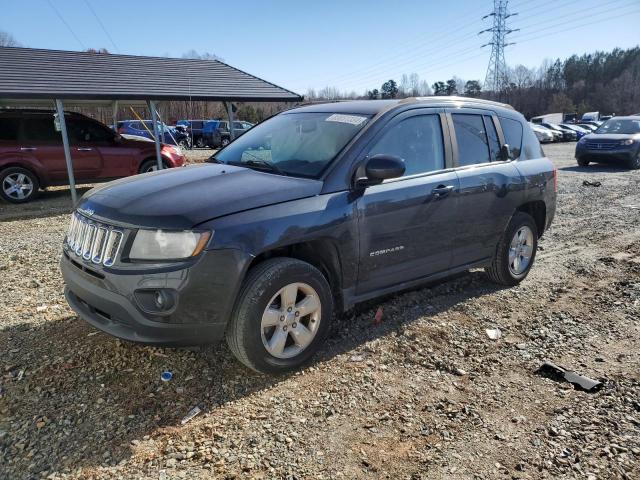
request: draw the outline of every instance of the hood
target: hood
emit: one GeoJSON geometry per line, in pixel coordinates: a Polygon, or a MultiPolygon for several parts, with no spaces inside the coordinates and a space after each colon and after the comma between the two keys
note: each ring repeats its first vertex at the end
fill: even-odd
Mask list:
{"type": "Polygon", "coordinates": [[[640,140],[640,134],[601,134],[591,133],[582,137],[587,141],[605,143],[618,143],[622,140],[634,139],[636,141],[640,140]]]}
{"type": "Polygon", "coordinates": [[[169,229],[188,229],[208,220],[233,213],[320,194],[322,181],[283,176],[240,167],[220,164],[201,164],[192,166],[158,171],[126,178],[105,184],[86,193],[78,207],[93,212],[93,218],[134,226],[169,229]]]}

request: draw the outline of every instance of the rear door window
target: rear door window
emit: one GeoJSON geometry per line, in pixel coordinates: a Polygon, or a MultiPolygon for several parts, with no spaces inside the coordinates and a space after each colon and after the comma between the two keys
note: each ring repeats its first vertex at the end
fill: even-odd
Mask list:
{"type": "Polygon", "coordinates": [[[61,143],[62,141],[61,133],[55,131],[53,115],[50,116],[34,117],[27,117],[24,121],[24,139],[27,142],[42,143],[61,143]]]}
{"type": "Polygon", "coordinates": [[[516,159],[520,157],[522,146],[522,138],[523,132],[521,122],[507,118],[500,117],[500,121],[505,138],[505,142],[509,145],[511,153],[510,158],[512,159],[516,159]]]}
{"type": "Polygon", "coordinates": [[[452,114],[452,116],[458,149],[458,162],[459,166],[465,166],[490,162],[490,156],[489,145],[483,119],[481,115],[473,114],[452,114]]]}
{"type": "Polygon", "coordinates": [[[444,169],[444,155],[443,138],[439,115],[418,115],[404,119],[385,131],[369,152],[369,156],[380,154],[396,155],[404,160],[406,169],[404,176],[419,174],[444,169]]]}
{"type": "Polygon", "coordinates": [[[18,133],[20,122],[19,118],[12,118],[6,117],[4,118],[0,118],[0,141],[17,141],[18,137],[18,133]]]}

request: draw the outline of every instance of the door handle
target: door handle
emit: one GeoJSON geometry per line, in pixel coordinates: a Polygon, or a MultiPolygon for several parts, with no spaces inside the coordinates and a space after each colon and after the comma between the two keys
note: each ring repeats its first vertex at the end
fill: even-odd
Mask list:
{"type": "Polygon", "coordinates": [[[77,151],[93,151],[93,148],[87,147],[79,147],[78,146],[77,151]]]}
{"type": "Polygon", "coordinates": [[[451,193],[454,189],[454,186],[450,185],[446,186],[447,185],[440,185],[438,186],[432,190],[432,193],[435,198],[441,198],[445,197],[451,193]]]}
{"type": "Polygon", "coordinates": [[[38,149],[35,147],[21,147],[20,150],[23,151],[35,151],[38,149]]]}

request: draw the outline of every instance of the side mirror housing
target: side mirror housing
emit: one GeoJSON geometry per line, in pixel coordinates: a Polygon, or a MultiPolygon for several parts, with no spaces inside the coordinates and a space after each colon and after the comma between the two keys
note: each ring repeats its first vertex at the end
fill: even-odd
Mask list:
{"type": "Polygon", "coordinates": [[[500,152],[500,159],[503,161],[509,161],[511,158],[511,150],[509,144],[505,144],[501,147],[500,152]]]}
{"type": "Polygon", "coordinates": [[[382,183],[385,179],[389,179],[401,177],[404,173],[406,168],[403,160],[399,157],[392,155],[382,154],[378,154],[367,159],[358,169],[356,173],[356,178],[355,185],[361,188],[382,183]]]}

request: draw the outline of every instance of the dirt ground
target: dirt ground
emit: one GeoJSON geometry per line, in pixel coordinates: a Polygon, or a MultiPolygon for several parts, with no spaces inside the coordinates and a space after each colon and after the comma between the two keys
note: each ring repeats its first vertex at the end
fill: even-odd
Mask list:
{"type": "Polygon", "coordinates": [[[336,320],[330,340],[311,368],[287,377],[275,378],[256,375],[233,360],[224,345],[209,362],[198,351],[154,348],[124,343],[99,332],[78,319],[66,305],[58,265],[69,213],[64,189],[50,194],[22,211],[0,204],[0,478],[192,478],[388,478],[437,479],[640,478],[640,172],[602,165],[578,168],[573,159],[574,144],[546,145],[545,150],[559,168],[559,194],[556,221],[542,239],[532,273],[519,287],[504,289],[489,283],[479,270],[445,282],[371,302],[336,320]],[[534,373],[546,358],[604,383],[602,390],[591,394],[534,373]],[[180,420],[196,404],[203,412],[185,425],[180,420]],[[498,327],[503,337],[492,341],[485,330],[498,327]],[[163,384],[159,375],[168,368],[174,380],[163,384]],[[381,323],[373,321],[378,307],[384,309],[381,323]],[[602,182],[600,187],[583,186],[583,180],[602,182]]]}

